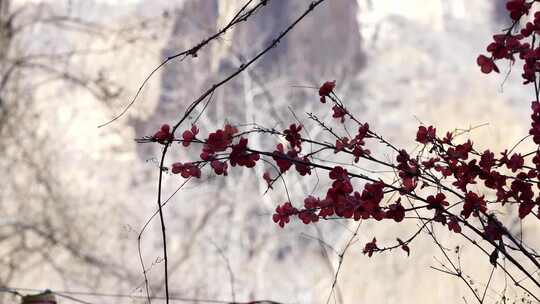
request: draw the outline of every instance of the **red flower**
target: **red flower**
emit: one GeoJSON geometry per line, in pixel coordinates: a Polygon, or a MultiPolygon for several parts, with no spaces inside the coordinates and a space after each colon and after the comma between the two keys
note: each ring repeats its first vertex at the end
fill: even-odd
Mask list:
{"type": "Polygon", "coordinates": [[[290,220],[290,216],[295,214],[298,213],[298,210],[292,206],[293,205],[289,202],[285,202],[283,205],[276,207],[275,212],[276,212],[273,216],[273,221],[278,224],[282,229],[287,222],[288,224],[290,220]]]}
{"type": "Polygon", "coordinates": [[[531,35],[535,29],[535,27],[533,23],[529,22],[527,22],[524,28],[521,29],[520,34],[525,37],[527,37],[531,35]]]}
{"type": "Polygon", "coordinates": [[[213,155],[207,151],[204,151],[204,148],[203,151],[200,155],[200,158],[205,161],[210,161],[213,157],[213,155]]]}
{"type": "Polygon", "coordinates": [[[163,124],[158,132],[155,133],[153,137],[154,140],[161,144],[166,144],[171,142],[174,140],[174,136],[170,132],[170,126],[167,124],[163,124]]]}
{"type": "Polygon", "coordinates": [[[417,186],[418,185],[417,180],[416,178],[408,177],[404,177],[402,180],[402,188],[400,189],[400,193],[409,193],[413,191],[417,186]]]}
{"type": "Polygon", "coordinates": [[[226,162],[222,162],[217,160],[213,160],[211,163],[211,167],[213,168],[215,173],[218,175],[222,175],[227,176],[227,170],[228,166],[226,162]]]}
{"type": "Polygon", "coordinates": [[[451,163],[452,170],[456,181],[452,183],[454,185],[465,193],[468,189],[466,188],[468,184],[476,184],[475,180],[478,172],[481,172],[481,168],[476,165],[476,158],[468,163],[464,163],[464,162],[459,165],[451,163]]]}
{"type": "Polygon", "coordinates": [[[485,170],[489,171],[495,164],[495,162],[494,153],[489,151],[490,150],[486,150],[481,156],[481,159],[479,163],[480,167],[485,170]]]}
{"type": "Polygon", "coordinates": [[[355,157],[354,161],[357,163],[361,157],[370,155],[370,150],[368,149],[363,148],[361,145],[356,144],[352,152],[355,157]]]}
{"type": "Polygon", "coordinates": [[[318,215],[316,215],[313,211],[307,210],[303,210],[298,213],[298,217],[301,219],[304,224],[308,224],[312,222],[317,222],[319,219],[318,215]]]}
{"type": "Polygon", "coordinates": [[[205,145],[203,148],[203,151],[213,155],[216,151],[217,152],[225,151],[230,144],[232,143],[232,139],[235,133],[239,131],[234,127],[228,124],[222,129],[218,129],[215,133],[210,133],[205,145]]]}
{"type": "Polygon", "coordinates": [[[371,257],[375,251],[379,250],[379,249],[376,244],[376,238],[374,237],[372,241],[366,244],[363,250],[364,255],[365,254],[367,253],[369,257],[371,257]]]}
{"type": "Polygon", "coordinates": [[[182,137],[183,138],[182,143],[183,146],[188,147],[190,144],[195,138],[199,131],[199,129],[194,125],[193,124],[191,130],[187,130],[183,132],[182,137]]]}
{"type": "Polygon", "coordinates": [[[402,185],[401,193],[407,193],[413,191],[417,187],[418,173],[419,175],[418,165],[415,160],[410,158],[409,154],[404,150],[400,150],[396,160],[398,164],[396,168],[399,170],[399,174],[398,174],[401,179],[402,185]]]}
{"type": "Polygon", "coordinates": [[[330,179],[335,180],[340,180],[349,179],[347,170],[340,166],[335,166],[329,173],[329,175],[330,179]]]}
{"type": "Polygon", "coordinates": [[[334,89],[336,85],[335,79],[334,81],[326,81],[319,89],[320,102],[325,103],[326,101],[325,97],[330,95],[330,94],[334,89]]]}
{"type": "Polygon", "coordinates": [[[279,168],[281,173],[283,173],[290,169],[292,165],[292,160],[289,159],[293,159],[297,156],[295,151],[288,151],[286,155],[284,152],[283,144],[279,143],[276,147],[278,148],[273,153],[273,158],[279,168]]]}
{"type": "Polygon", "coordinates": [[[436,137],[436,129],[431,126],[430,125],[427,129],[425,126],[419,126],[417,133],[416,140],[417,141],[423,144],[427,144],[428,142],[432,142],[436,137]]]}
{"type": "Polygon", "coordinates": [[[231,142],[231,138],[228,138],[223,130],[220,129],[213,133],[210,133],[205,146],[204,149],[210,153],[212,153],[224,151],[231,142]]]}
{"type": "Polygon", "coordinates": [[[535,164],[535,168],[538,170],[540,170],[540,151],[537,151],[535,155],[532,160],[533,164],[535,164]]]}
{"type": "MultiPolygon", "coordinates": [[[[509,49],[505,44],[506,39],[506,35],[494,35],[493,38],[494,38],[494,42],[490,43],[487,48],[488,52],[492,53],[493,58],[496,59],[509,58],[509,49]]],[[[519,47],[519,41],[518,43],[517,41],[518,45],[519,47]]]]}
{"type": "Polygon", "coordinates": [[[309,175],[311,175],[311,167],[307,164],[309,163],[309,159],[308,158],[304,156],[303,158],[296,158],[296,160],[301,161],[303,162],[295,162],[295,168],[298,173],[302,176],[309,175]]]}
{"type": "Polygon", "coordinates": [[[359,127],[358,132],[358,133],[355,138],[356,140],[361,142],[365,138],[371,137],[368,134],[370,130],[369,129],[369,124],[367,123],[365,123],[359,127]]]}
{"type": "Polygon", "coordinates": [[[344,123],[345,121],[345,116],[347,113],[343,108],[337,105],[334,105],[332,109],[333,111],[333,115],[332,117],[340,119],[341,123],[344,123]]]}
{"type": "Polygon", "coordinates": [[[449,202],[445,201],[446,196],[442,193],[437,193],[436,196],[431,195],[427,197],[427,201],[429,205],[427,207],[428,210],[433,209],[441,209],[445,207],[445,206],[449,206],[449,202]]]}
{"type": "Polygon", "coordinates": [[[451,142],[453,138],[453,134],[451,132],[447,132],[445,136],[442,141],[443,143],[447,144],[451,144],[451,142]]]}
{"type": "Polygon", "coordinates": [[[405,209],[400,202],[401,198],[400,198],[393,204],[388,206],[388,209],[386,213],[386,218],[393,219],[397,222],[401,222],[404,219],[405,215],[405,209]]]}
{"type": "Polygon", "coordinates": [[[435,167],[436,162],[437,162],[441,159],[437,158],[430,158],[430,159],[426,161],[422,161],[422,165],[423,165],[425,169],[430,169],[435,167]]]}
{"type": "Polygon", "coordinates": [[[340,139],[336,139],[336,141],[334,153],[337,153],[344,150],[350,146],[349,139],[350,138],[344,137],[340,139]]]}
{"type": "Polygon", "coordinates": [[[317,198],[313,196],[309,195],[304,200],[304,207],[307,209],[314,209],[320,207],[320,200],[317,198]]]}
{"type": "Polygon", "coordinates": [[[507,168],[511,169],[513,173],[514,172],[515,172],[523,167],[524,163],[524,160],[521,154],[513,154],[510,159],[506,163],[507,168]]]}
{"type": "Polygon", "coordinates": [[[292,149],[298,148],[297,151],[301,151],[301,145],[302,141],[301,136],[299,133],[302,129],[301,125],[296,126],[296,124],[291,124],[288,129],[284,131],[285,137],[285,138],[290,144],[292,149]]]}
{"type": "Polygon", "coordinates": [[[484,55],[479,55],[477,58],[477,64],[481,67],[481,71],[484,73],[488,74],[494,71],[498,73],[499,73],[499,69],[498,68],[495,64],[492,59],[487,57],[484,55]]]}
{"type": "Polygon", "coordinates": [[[455,148],[448,148],[448,149],[447,153],[450,158],[466,160],[468,158],[468,154],[472,151],[472,143],[469,139],[466,143],[457,145],[455,148]]]}

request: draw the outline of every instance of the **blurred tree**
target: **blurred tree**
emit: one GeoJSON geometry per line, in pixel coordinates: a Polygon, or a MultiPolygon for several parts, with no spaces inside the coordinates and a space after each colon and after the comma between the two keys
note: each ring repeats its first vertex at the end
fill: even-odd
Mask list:
{"type": "MultiPolygon", "coordinates": [[[[69,158],[81,158],[81,152],[65,136],[72,136],[69,129],[62,128],[58,118],[73,126],[73,103],[81,104],[89,98],[97,100],[107,109],[122,95],[124,85],[111,77],[105,63],[97,64],[96,59],[134,48],[154,39],[151,34],[164,26],[154,18],[130,17],[131,22],[117,26],[102,16],[101,20],[88,12],[88,18],[80,12],[90,1],[19,2],[8,0],[0,0],[0,156],[1,185],[0,192],[0,287],[15,284],[28,284],[24,287],[44,288],[60,282],[67,286],[83,286],[94,288],[113,281],[117,287],[133,286],[140,275],[138,269],[129,268],[102,247],[101,237],[110,229],[99,221],[116,216],[113,197],[99,196],[87,178],[88,186],[81,185],[74,175],[69,158]],[[78,96],[70,105],[63,104],[68,96],[78,96]],[[84,7],[76,10],[76,5],[84,7]]],[[[120,249],[122,241],[116,238],[111,241],[120,249]]],[[[74,136],[83,137],[83,132],[74,136]]]]}

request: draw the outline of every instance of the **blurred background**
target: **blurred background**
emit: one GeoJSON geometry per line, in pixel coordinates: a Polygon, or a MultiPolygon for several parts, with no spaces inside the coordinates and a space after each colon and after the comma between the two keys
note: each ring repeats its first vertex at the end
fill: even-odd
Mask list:
{"type": "MultiPolygon", "coordinates": [[[[137,249],[138,233],[155,209],[160,145],[135,143],[134,139],[153,134],[163,122],[174,124],[188,104],[213,84],[251,58],[305,10],[310,0],[274,0],[252,17],[200,51],[198,57],[172,61],[152,77],[126,115],[106,127],[96,128],[116,115],[131,101],[145,77],[166,57],[193,46],[225,26],[245,0],[52,0],[48,1],[0,0],[0,287],[21,288],[23,294],[45,289],[87,292],[73,296],[88,303],[144,303],[144,279],[137,249]],[[99,296],[91,293],[122,294],[127,298],[99,296]]],[[[467,135],[481,148],[503,151],[527,134],[531,92],[521,85],[519,66],[506,76],[509,66],[500,66],[501,74],[482,75],[475,60],[489,42],[492,34],[510,26],[502,0],[328,0],[297,26],[273,51],[230,83],[217,91],[199,123],[203,135],[228,123],[241,125],[255,123],[282,130],[297,119],[309,126],[306,112],[318,113],[323,119],[331,119],[331,112],[318,101],[317,87],[326,80],[336,80],[338,94],[357,117],[398,146],[413,150],[418,123],[433,124],[440,132],[473,128],[467,135]]],[[[171,297],[245,301],[269,299],[286,303],[326,303],[341,253],[358,223],[331,220],[308,226],[294,222],[282,230],[270,219],[275,207],[288,199],[282,186],[276,184],[275,190],[265,194],[264,166],[253,171],[233,170],[226,179],[204,172],[201,180],[190,182],[169,201],[165,209],[168,237],[171,297]]],[[[374,255],[371,259],[362,254],[363,245],[375,236],[382,245],[414,233],[417,223],[366,222],[361,227],[343,262],[332,303],[462,303],[473,298],[462,281],[432,270],[441,254],[427,235],[421,235],[411,246],[411,257],[400,251],[374,255]]],[[[156,218],[142,236],[142,250],[152,295],[164,296],[162,249],[159,222],[156,218]]],[[[463,240],[448,236],[444,226],[439,235],[447,248],[461,246],[462,265],[476,287],[482,290],[491,270],[488,259],[463,240]]],[[[293,204],[300,205],[305,194],[325,192],[326,181],[314,188],[314,179],[306,180],[289,173],[286,179],[293,204]]],[[[505,277],[499,277],[485,295],[487,304],[500,301],[505,277]]],[[[173,147],[166,163],[197,157],[197,151],[173,147]]],[[[170,196],[184,181],[178,176],[166,176],[164,194],[170,196]]],[[[249,142],[261,149],[272,149],[276,142],[255,137],[249,142]]],[[[0,303],[18,303],[19,298],[0,292],[0,303]]],[[[505,295],[511,300],[521,300],[521,292],[508,287],[505,295]]],[[[392,155],[368,145],[375,152],[393,159],[392,155]]],[[[318,130],[308,128],[312,137],[322,136],[318,130]]],[[[61,298],[59,303],[78,303],[74,299],[61,298]]],[[[527,233],[536,223],[523,222],[527,233]]],[[[534,235],[524,234],[534,244],[534,235]]]]}

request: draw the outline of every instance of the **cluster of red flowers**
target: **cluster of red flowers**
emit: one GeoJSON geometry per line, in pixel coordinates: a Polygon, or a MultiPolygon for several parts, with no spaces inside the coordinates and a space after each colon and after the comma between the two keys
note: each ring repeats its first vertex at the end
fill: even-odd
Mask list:
{"type": "MultiPolygon", "coordinates": [[[[405,214],[405,209],[401,204],[399,198],[395,203],[383,208],[380,204],[384,196],[385,183],[377,182],[365,184],[361,193],[354,190],[348,171],[340,166],[335,166],[329,173],[329,178],[333,181],[324,198],[317,198],[311,195],[305,198],[303,209],[294,209],[286,208],[288,217],[295,215],[299,217],[305,225],[316,221],[320,219],[325,219],[333,215],[344,218],[350,218],[356,220],[373,218],[379,221],[385,218],[392,219],[397,222],[401,222],[404,218],[405,214]]],[[[291,202],[287,202],[277,208],[274,216],[274,220],[283,215],[283,207],[291,202]]]]}
{"type": "Polygon", "coordinates": [[[292,166],[294,163],[296,171],[302,176],[311,174],[311,168],[309,165],[309,160],[307,156],[299,156],[299,151],[291,147],[286,153],[285,153],[283,144],[280,143],[276,145],[276,150],[271,154],[274,160],[281,173],[287,172],[292,166]]]}
{"type": "Polygon", "coordinates": [[[523,15],[528,14],[529,11],[533,3],[529,3],[525,0],[509,0],[506,5],[506,7],[510,14],[511,19],[515,20],[516,21],[520,19],[523,15]]]}
{"type": "Polygon", "coordinates": [[[201,171],[199,167],[195,164],[191,163],[187,163],[183,164],[183,163],[178,162],[172,164],[172,170],[171,170],[173,174],[181,174],[182,177],[186,178],[193,177],[200,178],[201,174],[201,171]]]}
{"type": "Polygon", "coordinates": [[[357,135],[351,140],[350,138],[344,137],[336,139],[335,148],[335,153],[345,151],[350,153],[354,155],[354,162],[358,162],[360,158],[370,155],[370,150],[365,148],[365,143],[364,139],[369,138],[369,124],[365,123],[359,127],[357,135]]]}
{"type": "Polygon", "coordinates": [[[257,153],[252,153],[248,152],[248,146],[247,148],[248,139],[241,137],[238,143],[232,146],[232,150],[229,155],[229,159],[232,166],[244,166],[248,168],[251,168],[255,166],[257,161],[260,159],[260,155],[257,153]]]}
{"type": "Polygon", "coordinates": [[[531,115],[532,122],[531,125],[531,129],[529,130],[529,134],[533,136],[533,140],[535,144],[540,145],[540,102],[536,101],[533,101],[531,107],[533,112],[531,115]]]}
{"type": "Polygon", "coordinates": [[[482,73],[499,72],[499,70],[495,63],[496,60],[507,59],[514,63],[516,53],[520,60],[524,61],[522,78],[524,79],[524,84],[533,83],[536,81],[536,73],[540,68],[540,48],[534,45],[535,41],[534,36],[531,43],[522,41],[525,39],[540,33],[540,12],[534,12],[534,20],[526,23],[521,29],[518,34],[513,34],[515,28],[521,25],[520,21],[522,17],[530,15],[530,11],[532,7],[532,2],[528,2],[524,0],[512,0],[507,2],[506,7],[515,23],[505,33],[492,36],[494,41],[487,46],[487,50],[492,56],[479,55],[476,63],[480,66],[482,73]]]}
{"type": "MultiPolygon", "coordinates": [[[[252,168],[260,158],[259,153],[253,153],[248,151],[248,139],[240,137],[235,145],[233,142],[238,132],[237,128],[230,125],[226,124],[223,129],[219,129],[212,133],[210,133],[206,139],[198,139],[199,130],[194,124],[190,130],[183,131],[181,142],[184,147],[188,147],[193,143],[203,143],[200,155],[200,161],[183,163],[179,162],[173,163],[171,171],[174,174],[179,174],[185,178],[193,177],[200,178],[201,174],[200,166],[204,163],[209,163],[215,174],[226,176],[228,175],[228,162],[233,166],[242,166],[252,168]],[[227,148],[231,151],[226,153],[227,148]]],[[[174,137],[170,132],[170,127],[164,124],[159,131],[151,139],[163,144],[168,144],[174,141],[174,137]]]]}

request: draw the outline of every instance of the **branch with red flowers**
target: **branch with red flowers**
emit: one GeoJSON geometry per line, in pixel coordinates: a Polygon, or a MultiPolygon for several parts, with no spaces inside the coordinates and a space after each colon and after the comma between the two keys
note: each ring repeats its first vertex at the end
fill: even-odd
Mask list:
{"type": "MultiPolygon", "coordinates": [[[[420,125],[414,138],[420,148],[413,154],[394,145],[382,135],[372,130],[367,122],[360,122],[335,93],[336,81],[323,82],[318,91],[319,102],[332,106],[322,111],[332,118],[328,122],[316,113],[308,113],[308,117],[315,127],[324,131],[320,138],[312,139],[303,124],[292,123],[283,131],[256,126],[241,127],[228,124],[203,136],[195,124],[185,129],[179,139],[175,135],[192,111],[217,89],[242,72],[277,44],[281,38],[322,1],[317,1],[266,49],[225,79],[210,88],[190,105],[173,128],[165,124],[152,136],[140,139],[139,142],[156,142],[164,146],[160,164],[160,174],[158,188],[158,204],[165,247],[165,226],[161,211],[161,182],[165,170],[185,178],[199,179],[203,174],[203,169],[209,170],[208,174],[232,178],[228,173],[233,169],[249,169],[269,163],[274,165],[261,176],[268,190],[275,190],[273,185],[277,179],[294,174],[310,183],[310,175],[317,170],[327,173],[329,187],[318,195],[306,195],[299,205],[290,198],[276,207],[272,220],[282,228],[296,218],[306,225],[324,220],[343,219],[353,221],[368,220],[379,221],[388,220],[400,224],[405,218],[419,220],[420,228],[404,241],[396,237],[397,243],[379,247],[375,237],[363,247],[363,253],[369,256],[399,248],[410,254],[413,241],[424,231],[428,233],[452,267],[441,271],[457,276],[466,283],[479,303],[484,303],[487,287],[481,296],[470,286],[463,276],[460,266],[454,264],[434,234],[434,227],[438,226],[463,237],[478,248],[493,266],[487,286],[491,281],[496,266],[530,297],[539,300],[540,280],[533,275],[540,269],[539,254],[506,226],[513,220],[540,218],[540,148],[528,153],[513,152],[519,143],[529,140],[540,147],[540,110],[538,74],[540,70],[540,47],[535,45],[540,29],[540,11],[534,13],[534,21],[525,23],[518,34],[513,34],[521,25],[520,20],[529,14],[534,1],[510,0],[506,5],[513,23],[503,34],[494,36],[494,41],[487,49],[491,56],[480,55],[476,61],[483,73],[500,72],[495,62],[504,59],[516,62],[515,54],[524,62],[523,70],[524,85],[533,83],[536,100],[532,102],[531,128],[526,136],[513,147],[497,154],[489,148],[481,152],[471,140],[459,142],[456,134],[448,131],[441,137],[435,127],[420,125]],[[177,145],[181,149],[199,149],[198,159],[172,162],[169,168],[165,166],[165,155],[177,145]],[[250,147],[250,139],[254,136],[274,138],[276,144],[271,148],[250,147]],[[394,153],[394,160],[386,160],[376,152],[387,151],[394,153]],[[359,165],[381,167],[381,171],[363,170],[359,165]],[[496,216],[504,206],[511,213],[504,217],[496,216]],[[525,280],[516,279],[518,274],[525,275],[525,280]],[[353,135],[349,131],[352,126],[357,130],[353,135]],[[509,265],[500,262],[499,258],[509,261],[509,265]],[[407,201],[410,206],[404,207],[401,201],[407,201]],[[522,42],[526,38],[531,38],[531,43],[522,42]],[[394,174],[383,174],[383,169],[394,174]]],[[[332,290],[338,277],[336,272],[332,290]]],[[[167,260],[165,249],[165,268],[167,260]]]]}
{"type": "MultiPolygon", "coordinates": [[[[164,146],[162,152],[159,168],[157,203],[158,212],[160,220],[163,244],[165,296],[167,304],[169,303],[168,264],[167,247],[165,223],[162,210],[162,185],[165,159],[169,149],[175,138],[175,132],[185,121],[196,108],[207,99],[212,96],[217,89],[226,84],[236,77],[278,45],[282,39],[316,8],[327,0],[319,0],[311,2],[306,10],[270,42],[267,46],[248,61],[240,66],[232,73],[220,81],[209,88],[190,104],[176,124],[171,129],[168,124],[164,124],[156,134],[151,137],[151,141],[157,142],[164,146]]],[[[180,56],[196,56],[198,50],[211,41],[217,38],[229,28],[242,21],[246,20],[258,9],[266,5],[269,0],[261,0],[254,8],[248,9],[248,5],[253,1],[249,0],[233,18],[233,20],[222,30],[193,48],[189,50],[174,55],[166,60],[150,73],[129,105],[117,116],[107,123],[100,126],[101,127],[111,123],[123,115],[135,101],[142,88],[152,75],[169,61],[180,56]]],[[[186,164],[176,163],[171,170],[174,173],[180,173],[184,178],[195,177],[200,177],[200,168],[190,163],[186,164]]],[[[140,250],[140,237],[144,231],[146,225],[139,235],[138,241],[139,255],[143,271],[148,302],[151,303],[149,292],[146,271],[140,250]]],[[[221,163],[213,161],[213,168],[217,171],[226,172],[226,167],[221,167],[221,169],[216,169],[221,163]]],[[[193,134],[196,129],[192,129],[193,134]]]]}
{"type": "MultiPolygon", "coordinates": [[[[451,132],[443,138],[438,137],[433,126],[420,126],[415,138],[422,148],[414,159],[404,149],[399,149],[370,129],[368,124],[359,122],[345,107],[333,91],[335,83],[327,81],[320,89],[321,100],[332,100],[334,116],[338,125],[350,121],[358,126],[358,133],[354,135],[340,134],[318,118],[312,114],[308,115],[335,140],[335,145],[323,140],[314,140],[301,136],[303,126],[294,124],[282,132],[258,127],[240,132],[236,126],[228,125],[200,139],[198,127],[194,126],[183,132],[182,139],[171,138],[166,126],[146,141],[168,141],[181,143],[185,149],[193,145],[200,145],[200,160],[172,163],[171,172],[186,178],[201,178],[201,166],[208,164],[213,174],[227,176],[230,167],[254,168],[262,158],[275,163],[279,177],[294,168],[300,176],[309,176],[313,170],[325,170],[332,183],[325,196],[320,198],[309,196],[305,198],[303,208],[294,207],[291,201],[282,204],[276,208],[273,219],[282,228],[295,216],[306,225],[333,217],[355,220],[377,220],[390,219],[398,223],[413,211],[423,223],[420,230],[404,242],[398,239],[398,244],[379,249],[375,238],[365,246],[364,253],[370,255],[399,247],[409,253],[409,245],[429,223],[437,223],[460,235],[463,228],[487,241],[497,251],[504,243],[503,238],[509,240],[527,258],[534,264],[539,264],[533,253],[528,251],[493,214],[495,206],[517,205],[520,219],[534,213],[533,208],[539,204],[533,200],[532,187],[538,183],[538,177],[534,174],[535,168],[525,166],[525,159],[519,154],[515,153],[510,156],[504,151],[499,159],[490,151],[478,152],[471,141],[456,143],[451,132]],[[382,177],[373,177],[362,173],[352,172],[341,166],[330,166],[314,161],[317,155],[330,149],[336,157],[343,155],[351,157],[351,165],[367,162],[394,170],[395,175],[391,181],[384,181],[382,177]],[[248,147],[249,135],[266,135],[283,138],[287,144],[278,143],[274,151],[264,151],[248,147]],[[397,150],[396,162],[388,162],[376,157],[366,146],[368,141],[397,150]],[[470,190],[470,186],[480,182],[495,195],[495,199],[487,200],[484,195],[470,190]],[[424,202],[420,207],[411,202],[411,208],[405,208],[401,203],[401,196],[412,202],[424,202]],[[362,191],[355,191],[354,177],[365,181],[362,191]],[[304,153],[304,144],[317,145],[322,147],[313,152],[304,153]],[[399,196],[392,204],[389,197],[399,196]],[[504,168],[513,173],[500,173],[504,168]],[[420,216],[419,211],[427,213],[420,216]],[[462,209],[456,212],[459,205],[462,209]],[[388,200],[383,204],[385,196],[388,200]],[[455,202],[450,204],[452,198],[455,202]]],[[[501,253],[539,288],[539,283],[519,260],[506,250],[501,253]]],[[[275,180],[269,171],[262,176],[270,189],[275,180]]],[[[533,165],[539,162],[533,159],[533,165]]]]}

